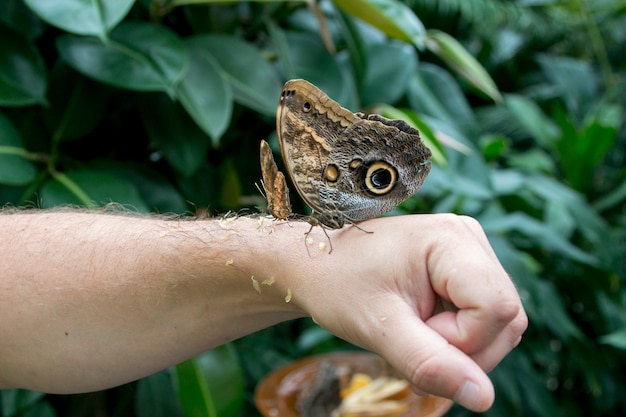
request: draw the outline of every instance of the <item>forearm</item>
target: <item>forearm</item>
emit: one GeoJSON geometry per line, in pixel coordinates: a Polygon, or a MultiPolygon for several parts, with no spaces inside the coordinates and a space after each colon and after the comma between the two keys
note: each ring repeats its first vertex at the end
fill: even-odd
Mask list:
{"type": "Polygon", "coordinates": [[[0,215],[0,253],[13,255],[0,257],[0,387],[25,387],[44,391],[73,392],[100,389],[141,377],[190,357],[212,347],[278,322],[303,315],[294,303],[286,303],[284,299],[289,287],[289,277],[282,277],[287,269],[281,262],[289,262],[290,256],[280,257],[296,244],[304,252],[302,227],[284,225],[280,233],[272,233],[271,221],[263,225],[255,219],[184,221],[129,217],[79,212],[39,212],[0,215]]]}

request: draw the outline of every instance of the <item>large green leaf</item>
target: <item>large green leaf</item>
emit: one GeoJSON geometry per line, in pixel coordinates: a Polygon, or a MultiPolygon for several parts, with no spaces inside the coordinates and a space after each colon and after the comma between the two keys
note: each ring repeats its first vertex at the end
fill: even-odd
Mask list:
{"type": "Polygon", "coordinates": [[[54,67],[50,75],[51,82],[48,97],[51,105],[43,109],[42,115],[54,141],[67,140],[73,140],[81,138],[93,131],[106,115],[111,93],[111,89],[104,85],[78,74],[67,65],[61,64],[54,67]]]}
{"type": "Polygon", "coordinates": [[[27,184],[34,180],[36,173],[36,169],[30,161],[26,157],[28,152],[23,148],[22,138],[9,119],[2,113],[0,113],[0,183],[8,185],[22,185],[27,184]]]}
{"type": "Polygon", "coordinates": [[[135,411],[138,417],[182,417],[183,415],[180,405],[178,403],[171,379],[168,371],[161,371],[140,380],[137,385],[137,393],[135,397],[135,411]]]}
{"type": "Polygon", "coordinates": [[[87,76],[110,85],[137,91],[164,91],[174,96],[174,87],[185,75],[188,65],[188,54],[184,43],[176,34],[163,26],[146,23],[122,23],[111,33],[111,41],[104,43],[95,38],[86,37],[64,36],[57,38],[57,47],[60,55],[70,66],[87,76]]]}
{"type": "Polygon", "coordinates": [[[275,114],[277,101],[281,86],[276,69],[272,66],[256,47],[235,36],[219,34],[212,34],[208,35],[198,35],[194,40],[194,51],[204,47],[218,62],[223,71],[224,76],[232,86],[235,100],[243,105],[261,113],[271,116],[275,114]]]}
{"type": "Polygon", "coordinates": [[[81,170],[64,173],[56,173],[55,177],[44,183],[40,191],[41,206],[46,208],[64,205],[79,205],[91,207],[98,206],[104,206],[111,203],[120,203],[127,209],[142,212],[149,212],[148,208],[141,198],[135,185],[125,178],[102,171],[92,170],[81,170]]]}
{"type": "Polygon", "coordinates": [[[218,145],[220,138],[227,128],[231,119],[233,103],[233,95],[231,87],[222,76],[220,66],[210,53],[201,44],[197,38],[191,38],[186,41],[190,56],[190,61],[188,71],[176,90],[182,105],[193,119],[204,132],[211,137],[214,145],[218,145]]]}
{"type": "Polygon", "coordinates": [[[454,127],[468,139],[477,142],[478,138],[478,127],[474,113],[458,84],[450,74],[442,68],[431,64],[420,63],[417,70],[410,79],[407,94],[412,109],[417,112],[434,117],[454,127]]]}
{"type": "Polygon", "coordinates": [[[18,389],[9,389],[5,390],[0,390],[0,414],[7,417],[17,417],[27,410],[31,408],[43,398],[44,394],[42,393],[28,390],[18,389]]]}
{"type": "Polygon", "coordinates": [[[232,345],[227,344],[211,350],[176,366],[175,386],[181,405],[187,417],[211,417],[215,416],[224,417],[238,417],[243,401],[244,383],[243,376],[236,353],[232,345]]]}
{"type": "Polygon", "coordinates": [[[32,407],[25,412],[19,415],[18,417],[56,417],[57,415],[56,411],[50,403],[46,401],[42,401],[37,403],[32,407]]]}
{"type": "Polygon", "coordinates": [[[45,92],[47,84],[45,65],[37,49],[25,38],[20,34],[0,25],[0,106],[8,106],[15,107],[36,104],[45,104],[45,92]]]}
{"type": "Polygon", "coordinates": [[[397,42],[389,42],[391,43],[367,45],[365,52],[367,58],[363,84],[361,90],[361,100],[364,107],[379,103],[392,104],[396,102],[405,94],[408,82],[417,67],[417,58],[414,47],[397,42]]]}
{"type": "Polygon", "coordinates": [[[580,131],[577,127],[580,123],[569,115],[558,111],[556,117],[563,133],[557,144],[560,165],[568,181],[575,189],[584,190],[592,183],[594,171],[609,150],[613,148],[615,142],[618,138],[618,133],[623,121],[624,110],[619,106],[608,104],[603,104],[590,114],[586,118],[584,127],[580,131]]]}
{"type": "Polygon", "coordinates": [[[45,24],[24,4],[23,0],[4,0],[0,2],[0,22],[20,33],[28,39],[33,40],[40,36],[44,30],[45,24]]]}
{"type": "Polygon", "coordinates": [[[486,218],[482,221],[483,228],[490,233],[507,233],[513,231],[518,232],[530,238],[545,248],[549,250],[557,252],[579,262],[590,265],[597,265],[598,261],[596,257],[583,251],[571,243],[555,230],[547,225],[538,221],[524,213],[519,212],[496,217],[486,218]]]}
{"type": "Polygon", "coordinates": [[[438,30],[427,30],[426,45],[428,49],[438,56],[473,86],[496,102],[502,102],[502,97],[494,81],[482,66],[457,40],[448,34],[438,30]]]}
{"type": "Polygon", "coordinates": [[[599,79],[591,64],[587,62],[566,57],[542,54],[536,59],[545,75],[556,88],[560,96],[567,106],[569,114],[577,120],[583,120],[585,115],[591,106],[594,105],[598,97],[599,79]]]}
{"type": "Polygon", "coordinates": [[[346,12],[361,19],[382,31],[390,37],[410,42],[419,47],[423,47],[424,41],[425,29],[423,24],[409,7],[397,0],[333,0],[334,3],[346,12]]]}
{"type": "Polygon", "coordinates": [[[508,94],[504,100],[505,105],[518,121],[521,126],[541,145],[549,149],[553,149],[555,143],[558,139],[561,133],[559,127],[546,115],[543,112],[537,104],[528,98],[520,95],[508,94]]]}
{"type": "Polygon", "coordinates": [[[126,15],[136,0],[23,0],[29,7],[44,20],[50,24],[71,33],[82,35],[90,35],[105,39],[109,30],[116,26],[126,15]]]}
{"type": "Polygon", "coordinates": [[[188,113],[181,107],[180,103],[174,102],[166,95],[161,93],[143,95],[138,101],[141,105],[141,116],[148,134],[158,147],[165,157],[176,170],[186,177],[193,175],[200,167],[204,161],[210,145],[210,139],[190,117],[188,113]]]}
{"type": "MultiPolygon", "coordinates": [[[[338,62],[324,47],[318,36],[313,34],[292,32],[283,33],[285,40],[285,47],[278,49],[280,61],[284,68],[288,78],[302,78],[311,82],[343,106],[356,111],[357,102],[357,95],[351,79],[345,76],[338,62]],[[287,71],[287,61],[292,71],[287,71]]],[[[278,101],[275,97],[273,104],[278,101]]]]}

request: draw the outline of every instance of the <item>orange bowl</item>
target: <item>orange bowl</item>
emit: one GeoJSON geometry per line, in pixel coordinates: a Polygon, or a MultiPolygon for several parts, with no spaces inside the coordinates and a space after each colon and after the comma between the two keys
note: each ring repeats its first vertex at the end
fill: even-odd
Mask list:
{"type": "MultiPolygon", "coordinates": [[[[374,377],[378,376],[383,369],[391,369],[380,356],[367,352],[339,352],[322,355],[307,357],[294,362],[278,369],[267,376],[257,385],[255,392],[255,405],[264,417],[301,417],[296,405],[300,391],[310,388],[314,382],[321,362],[327,360],[334,364],[339,374],[352,374],[356,372],[364,373],[374,377]]],[[[453,402],[448,399],[432,396],[419,396],[409,391],[404,399],[410,408],[401,414],[395,414],[394,417],[439,417],[445,414],[451,407],[453,402]]]]}

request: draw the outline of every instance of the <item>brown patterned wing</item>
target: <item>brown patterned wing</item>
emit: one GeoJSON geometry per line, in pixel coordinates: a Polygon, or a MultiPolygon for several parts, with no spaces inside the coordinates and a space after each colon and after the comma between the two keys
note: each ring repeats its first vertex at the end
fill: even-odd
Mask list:
{"type": "Polygon", "coordinates": [[[262,184],[268,204],[268,210],[273,216],[279,219],[286,219],[292,214],[289,193],[284,174],[279,171],[274,159],[271,149],[266,141],[262,140],[260,147],[260,158],[262,174],[262,184]]]}

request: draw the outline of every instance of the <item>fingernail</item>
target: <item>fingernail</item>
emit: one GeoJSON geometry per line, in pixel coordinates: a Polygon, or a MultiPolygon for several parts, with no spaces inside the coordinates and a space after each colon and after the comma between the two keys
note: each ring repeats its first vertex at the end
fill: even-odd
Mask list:
{"type": "Polygon", "coordinates": [[[453,400],[467,408],[472,410],[476,410],[480,404],[480,400],[479,395],[480,389],[478,385],[474,382],[467,379],[457,392],[453,400]]]}

